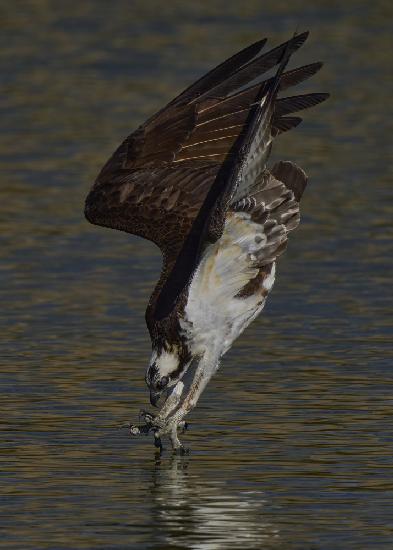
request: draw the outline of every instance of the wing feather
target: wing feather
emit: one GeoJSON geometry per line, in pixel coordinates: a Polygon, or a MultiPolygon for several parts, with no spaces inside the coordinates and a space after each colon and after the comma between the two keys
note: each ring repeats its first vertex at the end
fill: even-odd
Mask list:
{"type": "Polygon", "coordinates": [[[241,67],[252,59],[262,50],[268,39],[262,39],[252,44],[219,65],[189,87],[174,99],[172,103],[177,103],[194,100],[210,90],[228,79],[228,75],[231,75],[237,71],[241,67]]]}
{"type": "Polygon", "coordinates": [[[148,238],[160,247],[166,257],[175,256],[199,209],[199,202],[204,199],[219,168],[215,164],[203,165],[191,165],[185,162],[181,167],[168,166],[164,168],[134,170],[130,173],[126,170],[120,171],[109,178],[98,180],[90,193],[85,209],[86,219],[96,224],[117,229],[148,238]],[[163,217],[167,218],[165,224],[159,224],[163,217]]]}
{"type": "Polygon", "coordinates": [[[314,63],[284,72],[284,68],[289,58],[306,40],[308,33],[302,33],[266,53],[260,53],[267,40],[260,40],[236,54],[193,84],[126,138],[102,169],[86,199],[85,214],[91,223],[122,230],[151,240],[161,248],[164,256],[163,274],[150,303],[150,310],[159,317],[167,315],[180,292],[189,279],[205,243],[219,238],[228,197],[238,185],[235,181],[247,163],[245,183],[238,189],[238,198],[250,186],[255,175],[263,169],[274,136],[297,125],[302,119],[286,115],[313,106],[327,98],[327,94],[308,94],[277,99],[277,93],[309,78],[321,68],[322,63],[314,63]],[[254,81],[279,63],[277,75],[255,85],[254,81]],[[263,108],[260,104],[264,97],[269,99],[263,108]]]}
{"type": "Polygon", "coordinates": [[[251,61],[239,69],[228,77],[222,82],[211,88],[198,97],[198,101],[206,97],[222,97],[233,91],[238,89],[271,69],[279,63],[285,50],[290,55],[302,46],[308,36],[308,31],[295,36],[286,42],[251,61]]]}

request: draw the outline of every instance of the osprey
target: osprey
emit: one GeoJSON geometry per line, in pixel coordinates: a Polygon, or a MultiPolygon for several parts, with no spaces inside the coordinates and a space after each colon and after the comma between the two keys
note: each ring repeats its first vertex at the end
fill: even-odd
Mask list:
{"type": "Polygon", "coordinates": [[[162,393],[167,399],[156,417],[145,412],[143,426],[131,426],[130,434],[154,432],[156,446],[161,447],[161,436],[167,433],[175,450],[184,451],[178,437],[178,429],[185,426],[184,417],[196,404],[207,383],[218,368],[221,358],[237,338],[262,310],[274,283],[277,259],[285,250],[289,233],[299,225],[299,203],[307,182],[306,173],[292,162],[279,162],[269,169],[267,163],[274,137],[300,124],[301,118],[288,115],[326,100],[329,94],[319,93],[278,97],[279,93],[309,78],[321,68],[322,63],[314,63],[290,70],[285,70],[290,56],[303,45],[308,35],[305,31],[264,54],[265,39],[254,43],[215,68],[188,88],[126,138],[102,169],[86,199],[85,216],[91,223],[120,230],[146,238],[158,245],[163,255],[162,273],[147,305],[146,320],[152,342],[152,354],[145,378],[150,391],[151,404],[156,406],[162,393]],[[276,66],[276,74],[261,81],[261,76],[276,66]]]}

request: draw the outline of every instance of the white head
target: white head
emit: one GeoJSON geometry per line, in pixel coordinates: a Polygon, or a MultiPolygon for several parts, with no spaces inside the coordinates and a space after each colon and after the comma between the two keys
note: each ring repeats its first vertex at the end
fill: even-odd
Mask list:
{"type": "Polygon", "coordinates": [[[167,349],[153,350],[149,366],[147,370],[145,379],[150,391],[150,400],[152,405],[156,406],[162,392],[177,384],[187,369],[190,362],[191,358],[186,350],[180,349],[176,346],[167,349]]]}

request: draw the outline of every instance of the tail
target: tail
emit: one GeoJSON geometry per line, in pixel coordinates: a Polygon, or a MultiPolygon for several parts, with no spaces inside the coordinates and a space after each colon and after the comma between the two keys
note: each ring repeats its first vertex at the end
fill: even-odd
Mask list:
{"type": "Polygon", "coordinates": [[[245,126],[245,130],[238,145],[239,148],[232,180],[235,182],[232,191],[232,196],[228,199],[231,203],[239,196],[244,195],[245,190],[254,184],[255,180],[263,171],[270,153],[273,140],[276,133],[273,129],[273,119],[277,97],[280,87],[282,76],[293,52],[291,44],[298,37],[303,45],[308,36],[308,31],[297,37],[295,34],[291,40],[287,42],[281,56],[276,73],[273,78],[261,85],[256,103],[250,111],[248,120],[245,126]]]}

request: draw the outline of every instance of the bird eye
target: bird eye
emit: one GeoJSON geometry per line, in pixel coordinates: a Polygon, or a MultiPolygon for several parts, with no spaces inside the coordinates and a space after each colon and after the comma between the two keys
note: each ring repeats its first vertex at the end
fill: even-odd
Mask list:
{"type": "Polygon", "coordinates": [[[160,380],[157,385],[158,387],[158,389],[164,389],[167,385],[169,381],[169,378],[167,376],[163,376],[160,380]]]}

